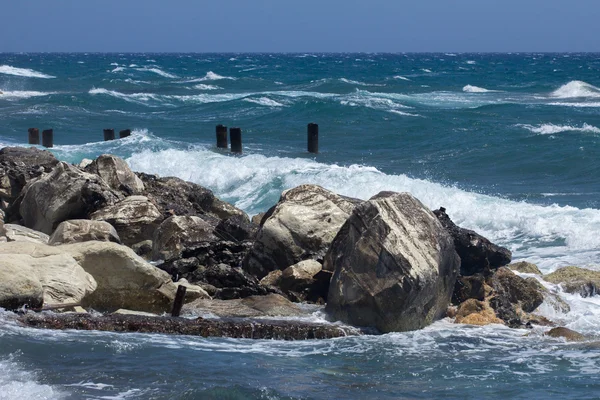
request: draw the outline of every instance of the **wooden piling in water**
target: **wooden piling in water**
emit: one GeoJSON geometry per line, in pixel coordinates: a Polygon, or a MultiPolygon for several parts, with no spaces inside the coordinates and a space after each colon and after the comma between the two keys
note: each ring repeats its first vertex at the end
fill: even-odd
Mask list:
{"type": "Polygon", "coordinates": [[[230,130],[231,152],[238,153],[242,153],[242,141],[241,128],[233,127],[235,128],[230,128],[230,130]]]}
{"type": "Polygon", "coordinates": [[[318,153],[318,124],[313,123],[309,123],[307,128],[307,132],[308,152],[311,153],[318,153]]]}
{"type": "Polygon", "coordinates": [[[171,315],[173,317],[179,317],[184,301],[185,295],[187,290],[185,286],[181,285],[179,285],[177,291],[175,299],[173,305],[171,315]]]}
{"type": "Polygon", "coordinates": [[[129,137],[131,134],[131,129],[124,129],[126,130],[122,130],[119,132],[119,136],[122,140],[122,138],[129,137]]]}
{"type": "Polygon", "coordinates": [[[42,145],[47,148],[52,148],[53,146],[53,129],[46,129],[48,130],[43,130],[42,135],[42,145]]]}
{"type": "Polygon", "coordinates": [[[28,131],[28,143],[31,144],[39,145],[40,141],[39,129],[37,128],[29,128],[28,131]]]}
{"type": "Polygon", "coordinates": [[[114,140],[115,138],[115,136],[114,129],[105,129],[103,130],[104,136],[104,141],[114,140]]]}
{"type": "Polygon", "coordinates": [[[223,148],[227,149],[228,148],[227,127],[222,125],[217,125],[216,128],[216,136],[217,148],[223,148]]]}

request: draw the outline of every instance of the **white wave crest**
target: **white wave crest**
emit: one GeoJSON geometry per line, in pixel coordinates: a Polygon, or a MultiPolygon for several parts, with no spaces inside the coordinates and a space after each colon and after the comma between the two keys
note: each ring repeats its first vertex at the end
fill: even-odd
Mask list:
{"type": "Polygon", "coordinates": [[[146,72],[152,72],[160,76],[167,78],[172,78],[170,79],[178,78],[177,76],[170,73],[164,71],[156,67],[148,68],[144,67],[146,68],[137,68],[138,71],[146,72]]]}
{"type": "Polygon", "coordinates": [[[489,90],[484,88],[471,85],[467,85],[462,88],[463,92],[472,93],[483,93],[494,92],[493,90],[489,90]]]}
{"type": "Polygon", "coordinates": [[[0,68],[0,73],[3,74],[16,76],[27,77],[38,78],[51,79],[56,77],[54,76],[48,75],[31,69],[21,68],[14,67],[9,65],[2,65],[0,68]]]}
{"type": "Polygon", "coordinates": [[[351,80],[344,78],[340,78],[339,81],[341,81],[341,82],[353,85],[364,86],[384,86],[386,85],[378,84],[371,84],[363,82],[352,80],[351,80]]]}
{"type": "Polygon", "coordinates": [[[9,356],[8,358],[0,359],[0,370],[3,372],[0,375],[0,399],[12,400],[23,399],[38,399],[43,400],[60,399],[65,397],[66,393],[62,393],[52,386],[38,383],[35,374],[26,370],[15,360],[13,356],[9,356]]]}
{"type": "Polygon", "coordinates": [[[194,88],[200,90],[216,90],[223,89],[220,87],[215,85],[199,84],[197,85],[195,85],[194,88]]]}
{"type": "Polygon", "coordinates": [[[149,93],[135,93],[127,94],[102,88],[95,88],[88,91],[89,94],[94,95],[106,95],[118,98],[126,101],[138,103],[146,103],[152,100],[159,100],[159,96],[155,94],[149,93]]]}
{"type": "Polygon", "coordinates": [[[124,71],[126,69],[123,67],[117,67],[112,70],[110,71],[113,73],[124,71]]]}
{"type": "Polygon", "coordinates": [[[51,95],[56,93],[50,92],[28,91],[6,91],[0,90],[0,99],[11,100],[16,100],[25,99],[33,97],[38,97],[51,95]]]}
{"type": "Polygon", "coordinates": [[[208,71],[204,77],[200,78],[198,78],[186,81],[187,82],[202,82],[206,81],[227,80],[237,80],[237,78],[219,75],[211,71],[208,71]]]}
{"type": "Polygon", "coordinates": [[[597,87],[585,82],[576,80],[568,83],[562,86],[551,93],[552,97],[565,99],[574,98],[600,98],[600,88],[597,87]]]}
{"type": "Polygon", "coordinates": [[[555,106],[569,107],[584,108],[600,108],[600,102],[552,102],[547,104],[555,106]]]}
{"type": "Polygon", "coordinates": [[[394,79],[409,81],[412,81],[408,78],[400,75],[396,75],[395,77],[394,75],[394,79]]]}
{"type": "Polygon", "coordinates": [[[198,183],[214,190],[216,194],[252,214],[265,210],[277,201],[282,190],[306,183],[318,184],[340,194],[365,199],[383,190],[402,191],[410,192],[431,209],[446,206],[452,219],[461,226],[477,231],[491,240],[512,249],[515,259],[526,259],[537,264],[545,273],[561,265],[597,265],[600,258],[600,235],[594,234],[600,230],[600,210],[553,205],[545,206],[513,201],[466,191],[421,179],[415,179],[402,175],[387,175],[374,168],[356,165],[344,166],[322,164],[308,159],[272,157],[252,154],[237,158],[224,156],[207,150],[186,151],[178,150],[166,150],[158,152],[144,151],[134,154],[128,161],[134,170],[169,176],[175,176],[198,183]],[[224,169],[230,173],[223,174],[224,169]]]}
{"type": "Polygon", "coordinates": [[[284,104],[278,102],[267,97],[261,97],[259,98],[245,98],[244,101],[245,101],[257,104],[264,106],[273,107],[284,107],[284,104]]]}
{"type": "Polygon", "coordinates": [[[533,125],[523,124],[518,126],[526,129],[534,133],[545,135],[561,133],[562,132],[570,132],[575,131],[579,132],[596,133],[600,133],[600,128],[585,123],[581,126],[559,125],[549,124],[533,125]]]}

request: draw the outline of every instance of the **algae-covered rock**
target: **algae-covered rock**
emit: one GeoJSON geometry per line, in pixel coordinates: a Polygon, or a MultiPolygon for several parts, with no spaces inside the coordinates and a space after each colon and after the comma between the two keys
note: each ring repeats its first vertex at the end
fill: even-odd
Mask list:
{"type": "Polygon", "coordinates": [[[588,297],[597,295],[600,287],[600,271],[597,271],[581,268],[574,266],[567,266],[559,269],[549,274],[544,276],[544,280],[556,284],[560,284],[566,293],[575,293],[579,294],[583,297],[588,297]]]}

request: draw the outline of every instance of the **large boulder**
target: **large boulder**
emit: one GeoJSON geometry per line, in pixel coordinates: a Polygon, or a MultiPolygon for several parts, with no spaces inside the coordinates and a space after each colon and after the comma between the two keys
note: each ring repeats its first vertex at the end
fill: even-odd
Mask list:
{"type": "Polygon", "coordinates": [[[24,189],[24,193],[19,209],[25,226],[50,235],[60,222],[70,219],[85,219],[94,211],[107,205],[114,204],[120,197],[113,191],[96,175],[86,173],[64,162],[60,162],[51,172],[28,184],[24,189]]]}
{"type": "Polygon", "coordinates": [[[27,183],[33,179],[40,177],[43,174],[51,171],[58,162],[52,153],[46,150],[41,150],[36,148],[8,147],[0,149],[0,203],[4,202],[5,205],[10,205],[18,196],[27,183]]]}
{"type": "Polygon", "coordinates": [[[259,278],[266,276],[269,272],[278,269],[282,270],[303,260],[309,259],[322,260],[332,241],[358,202],[358,200],[345,198],[316,185],[302,185],[284,192],[276,206],[265,215],[263,224],[258,233],[254,246],[244,261],[244,268],[259,278]]]}
{"type": "Polygon", "coordinates": [[[325,258],[324,269],[333,269],[334,273],[331,281],[326,310],[335,318],[354,325],[378,328],[380,332],[407,331],[423,328],[445,315],[459,270],[460,260],[454,249],[453,240],[432,212],[409,193],[398,193],[382,192],[356,207],[335,238],[325,258]]]}
{"type": "Polygon", "coordinates": [[[15,266],[19,266],[20,270],[17,274],[23,278],[34,280],[42,287],[43,302],[47,304],[56,305],[78,303],[96,290],[97,284],[93,277],[80,266],[72,256],[52,247],[42,244],[30,242],[12,242],[0,246],[0,258],[5,262],[0,262],[0,270],[9,271],[15,266]]]}
{"type": "Polygon", "coordinates": [[[192,216],[198,216],[209,215],[214,216],[217,220],[226,219],[235,215],[245,216],[247,218],[246,214],[241,210],[215,197],[212,191],[201,186],[175,177],[159,177],[142,173],[137,174],[144,184],[145,188],[144,194],[155,201],[160,211],[166,219],[171,215],[192,216]]]}
{"type": "Polygon", "coordinates": [[[143,241],[152,239],[155,231],[163,220],[163,216],[158,210],[156,206],[145,196],[130,196],[117,203],[101,209],[91,214],[90,218],[94,220],[107,222],[115,228],[122,242],[127,245],[130,246],[143,241]]]}
{"type": "Polygon", "coordinates": [[[446,209],[442,207],[433,212],[444,227],[453,238],[455,249],[461,259],[460,275],[464,276],[473,275],[477,273],[489,274],[493,270],[506,265],[510,263],[513,254],[506,248],[493,244],[486,238],[471,230],[465,229],[458,226],[452,221],[446,213],[446,209]]]}
{"type": "Polygon", "coordinates": [[[544,276],[544,280],[561,286],[565,292],[579,294],[583,297],[588,297],[597,295],[600,291],[600,271],[597,271],[571,266],[560,268],[549,274],[544,276]]]}
{"type": "Polygon", "coordinates": [[[128,166],[126,162],[122,159],[113,155],[103,154],[85,167],[85,171],[99,175],[111,189],[123,192],[127,195],[141,194],[144,190],[144,184],[128,166]]]}
{"type": "Polygon", "coordinates": [[[4,227],[6,237],[8,242],[31,242],[35,243],[48,244],[49,240],[49,236],[47,234],[40,232],[34,230],[20,225],[12,224],[5,224],[4,227]]]}
{"type": "Polygon", "coordinates": [[[213,227],[201,218],[194,216],[173,216],[163,221],[154,233],[152,257],[153,260],[167,260],[180,257],[183,250],[187,247],[192,247],[201,243],[206,242],[217,241],[218,239],[213,233],[213,227]]]}
{"type": "Polygon", "coordinates": [[[80,219],[78,220],[70,220],[61,222],[49,239],[48,244],[53,245],[67,244],[88,241],[99,241],[121,243],[119,236],[114,227],[109,223],[102,221],[97,221],[80,219]]]}
{"type": "Polygon", "coordinates": [[[73,256],[78,263],[89,273],[93,276],[98,285],[97,290],[83,300],[82,305],[100,311],[114,311],[120,308],[158,313],[169,311],[176,292],[176,286],[172,281],[167,273],[146,262],[127,247],[110,242],[100,242],[93,241],[59,246],[62,251],[73,256]]]}
{"type": "Polygon", "coordinates": [[[28,265],[23,265],[20,261],[7,257],[0,257],[0,307],[11,310],[14,310],[26,306],[32,308],[38,308],[42,306],[43,302],[43,288],[32,267],[28,265]]]}

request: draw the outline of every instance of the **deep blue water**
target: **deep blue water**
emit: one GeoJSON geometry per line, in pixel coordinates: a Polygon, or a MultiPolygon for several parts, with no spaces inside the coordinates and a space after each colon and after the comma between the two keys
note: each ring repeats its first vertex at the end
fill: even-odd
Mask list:
{"type": "MultiPolygon", "coordinates": [[[[431,208],[445,206],[454,221],[512,249],[515,259],[536,262],[545,273],[568,264],[600,270],[600,54],[0,54],[0,145],[26,145],[28,127],[54,128],[55,154],[66,161],[76,162],[108,152],[124,157],[135,170],[179,177],[202,184],[252,214],[263,211],[276,202],[282,190],[304,183],[316,183],[345,195],[367,198],[382,190],[409,191],[431,208]],[[245,155],[235,157],[215,148],[215,124],[242,127],[245,155]],[[311,121],[320,124],[320,154],[306,153],[306,125],[311,121]],[[102,143],[103,128],[134,129],[129,139],[102,143]]],[[[577,349],[536,335],[528,340],[521,331],[464,328],[442,322],[425,332],[308,343],[250,342],[239,340],[167,339],[153,336],[128,338],[103,334],[63,334],[0,328],[0,363],[13,373],[1,385],[31,384],[30,394],[41,388],[75,398],[114,396],[121,398],[407,398],[454,397],[593,398],[594,378],[600,366],[600,353],[592,346],[577,349]],[[83,385],[87,382],[102,385],[101,389],[83,385]]],[[[558,317],[546,308],[542,312],[588,334],[595,334],[600,326],[598,301],[567,296],[575,311],[558,317]]]]}

